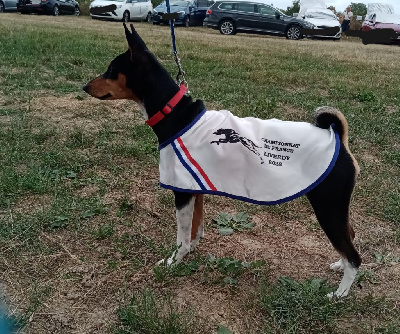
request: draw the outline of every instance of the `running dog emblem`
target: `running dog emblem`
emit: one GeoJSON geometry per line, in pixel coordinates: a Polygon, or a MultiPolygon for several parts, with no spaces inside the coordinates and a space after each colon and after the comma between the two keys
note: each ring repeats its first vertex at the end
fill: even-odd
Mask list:
{"type": "Polygon", "coordinates": [[[258,151],[257,148],[262,148],[258,146],[253,142],[253,141],[247,138],[240,136],[237,132],[232,129],[221,129],[223,128],[219,129],[215,132],[212,134],[219,135],[225,135],[225,138],[221,138],[220,137],[218,141],[211,141],[210,144],[216,143],[218,145],[224,143],[240,143],[246,148],[253,153],[257,155],[260,159],[262,164],[264,163],[263,159],[261,155],[258,151]]]}

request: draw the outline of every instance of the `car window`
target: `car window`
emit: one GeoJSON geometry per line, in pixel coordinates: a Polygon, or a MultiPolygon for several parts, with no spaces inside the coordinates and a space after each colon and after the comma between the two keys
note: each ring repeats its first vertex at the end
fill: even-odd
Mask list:
{"type": "Polygon", "coordinates": [[[275,9],[272,8],[266,5],[261,4],[257,4],[257,8],[258,12],[259,13],[263,15],[275,15],[275,9]]]}
{"type": "Polygon", "coordinates": [[[237,9],[238,11],[249,12],[251,13],[256,12],[255,9],[255,4],[253,4],[244,2],[242,3],[238,3],[237,9]]]}
{"type": "Polygon", "coordinates": [[[219,7],[220,9],[231,10],[237,10],[237,3],[227,2],[223,2],[225,3],[221,3],[219,7]]]}

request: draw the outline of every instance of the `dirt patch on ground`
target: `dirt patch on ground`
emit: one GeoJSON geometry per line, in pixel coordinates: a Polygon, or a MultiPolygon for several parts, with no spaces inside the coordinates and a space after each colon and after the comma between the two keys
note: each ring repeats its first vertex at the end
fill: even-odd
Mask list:
{"type": "Polygon", "coordinates": [[[51,96],[43,96],[32,99],[31,104],[31,116],[50,123],[64,130],[79,128],[83,128],[91,132],[98,131],[101,127],[105,120],[118,123],[122,121],[126,123],[135,124],[143,121],[136,103],[124,100],[112,101],[101,101],[97,99],[88,97],[82,98],[78,98],[72,94],[59,97],[51,96]]]}

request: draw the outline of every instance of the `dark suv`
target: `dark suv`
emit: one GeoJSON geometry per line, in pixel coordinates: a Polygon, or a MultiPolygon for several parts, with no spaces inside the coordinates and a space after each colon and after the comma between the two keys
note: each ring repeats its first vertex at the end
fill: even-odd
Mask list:
{"type": "Polygon", "coordinates": [[[35,13],[46,14],[57,16],[60,14],[69,14],[80,15],[79,3],[74,0],[20,0],[17,5],[17,10],[23,14],[35,13]]]}
{"type": "Polygon", "coordinates": [[[241,1],[235,0],[217,0],[213,6],[208,10],[204,21],[204,25],[211,28],[220,30],[221,34],[232,35],[238,32],[258,33],[263,34],[282,35],[289,39],[298,39],[303,38],[302,29],[311,29],[315,26],[308,22],[285,15],[277,9],[265,3],[261,0],[250,1],[246,0],[241,1]]]}

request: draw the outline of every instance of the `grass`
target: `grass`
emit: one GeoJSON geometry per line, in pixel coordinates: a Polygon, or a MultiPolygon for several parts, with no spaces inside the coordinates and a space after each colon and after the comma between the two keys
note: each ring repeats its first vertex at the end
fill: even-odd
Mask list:
{"type": "MultiPolygon", "coordinates": [[[[387,303],[384,298],[379,299],[368,296],[361,298],[357,298],[344,300],[330,299],[326,298],[326,294],[334,290],[327,283],[319,279],[309,279],[299,282],[286,277],[281,277],[275,285],[271,286],[266,282],[261,282],[261,306],[270,321],[266,322],[264,331],[265,333],[298,334],[305,333],[309,334],[316,333],[341,333],[345,329],[341,327],[342,318],[353,318],[377,316],[380,312],[389,318],[394,317],[396,314],[387,309],[387,303]]],[[[390,324],[388,327],[368,328],[369,324],[357,324],[352,329],[352,333],[360,332],[377,333],[381,333],[387,330],[392,330],[390,324]]]]}
{"type": "MultiPolygon", "coordinates": [[[[350,146],[360,165],[361,171],[354,196],[351,217],[358,237],[357,242],[365,264],[353,289],[345,301],[329,301],[324,296],[337,286],[340,277],[326,270],[328,262],[337,260],[305,199],[272,207],[262,207],[215,197],[206,197],[206,226],[219,225],[208,230],[196,253],[172,270],[153,266],[157,261],[170,255],[175,246],[175,223],[172,194],[159,188],[157,142],[150,128],[144,125],[139,109],[126,101],[109,102],[92,100],[81,89],[83,84],[104,71],[111,59],[127,48],[121,23],[93,21],[86,17],[21,15],[1,14],[0,94],[0,275],[10,312],[24,330],[39,333],[87,332],[122,333],[184,333],[188,331],[202,333],[391,333],[399,333],[399,303],[400,213],[399,184],[400,80],[398,69],[399,48],[393,46],[363,45],[358,41],[288,41],[284,39],[251,35],[223,36],[203,28],[176,29],[178,49],[193,96],[204,100],[209,109],[229,109],[237,115],[311,121],[313,108],[329,104],[344,111],[350,126],[350,146]]],[[[143,23],[134,23],[137,30],[166,68],[175,76],[176,68],[171,52],[168,27],[158,27],[143,23]]]]}
{"type": "Polygon", "coordinates": [[[200,331],[204,325],[198,322],[195,318],[194,313],[189,310],[179,310],[172,302],[171,296],[162,297],[157,300],[151,291],[145,289],[136,295],[133,295],[128,305],[122,306],[118,309],[118,316],[121,321],[121,325],[115,333],[120,334],[140,333],[141,334],[155,334],[159,333],[172,334],[189,334],[200,331]]]}

